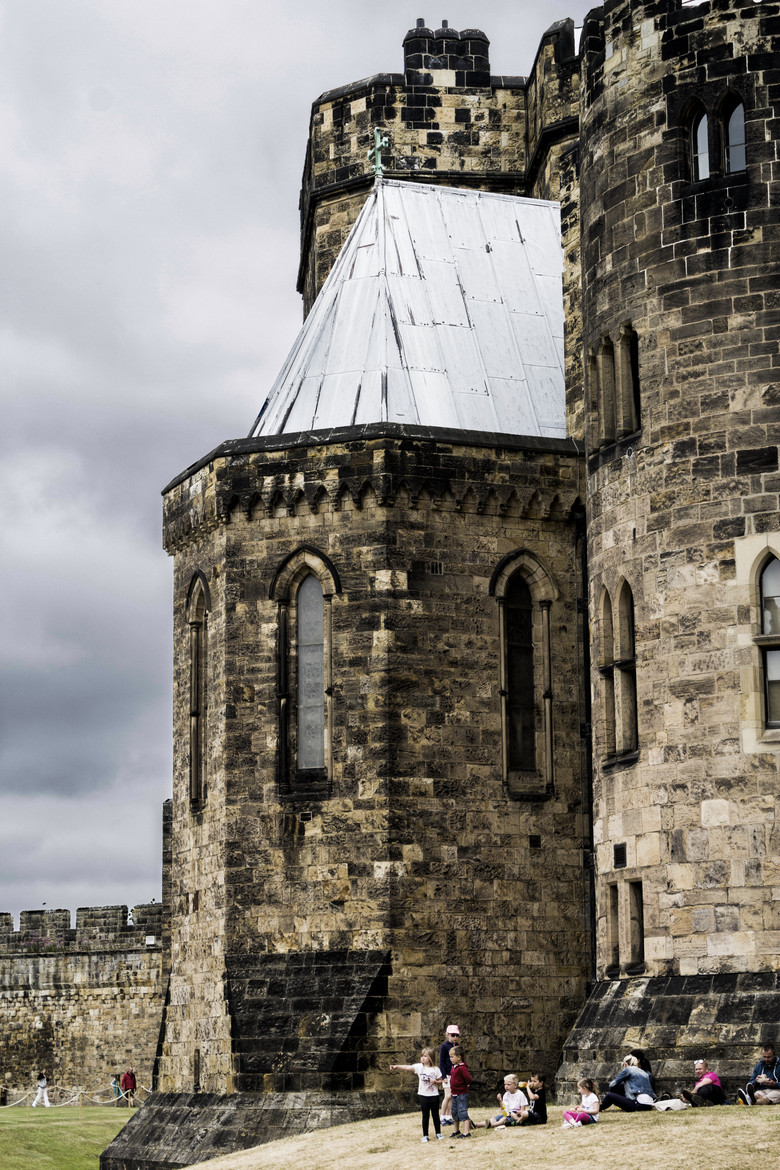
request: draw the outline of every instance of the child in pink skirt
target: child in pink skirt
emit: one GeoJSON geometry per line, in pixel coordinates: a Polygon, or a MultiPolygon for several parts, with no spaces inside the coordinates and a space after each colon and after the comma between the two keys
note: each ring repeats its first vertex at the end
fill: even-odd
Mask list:
{"type": "Polygon", "coordinates": [[[584,1126],[593,1123],[598,1122],[600,1105],[594,1082],[588,1078],[584,1078],[578,1081],[577,1087],[582,1099],[580,1108],[565,1111],[562,1128],[568,1128],[584,1126]]]}

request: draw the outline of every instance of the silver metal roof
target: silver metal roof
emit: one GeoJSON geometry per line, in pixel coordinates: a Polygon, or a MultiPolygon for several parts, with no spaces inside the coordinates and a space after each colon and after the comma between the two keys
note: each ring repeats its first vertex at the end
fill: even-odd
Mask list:
{"type": "Polygon", "coordinates": [[[249,434],[251,438],[389,421],[528,436],[565,437],[563,341],[562,262],[558,203],[378,178],[249,434]]]}

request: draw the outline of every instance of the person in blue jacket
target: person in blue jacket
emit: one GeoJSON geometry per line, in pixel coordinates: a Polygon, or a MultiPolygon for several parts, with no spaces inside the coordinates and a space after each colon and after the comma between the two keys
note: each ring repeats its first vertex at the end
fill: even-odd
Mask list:
{"type": "Polygon", "coordinates": [[[773,1042],[766,1041],[761,1047],[761,1057],[754,1067],[753,1072],[745,1090],[737,1090],[738,1097],[744,1104],[753,1105],[761,1105],[780,1104],[780,1058],[775,1055],[773,1042]]]}
{"type": "Polygon", "coordinates": [[[650,1075],[639,1067],[639,1060],[634,1055],[629,1055],[624,1058],[621,1070],[609,1085],[609,1090],[601,1099],[601,1112],[614,1105],[626,1112],[650,1111],[656,1098],[650,1075]]]}

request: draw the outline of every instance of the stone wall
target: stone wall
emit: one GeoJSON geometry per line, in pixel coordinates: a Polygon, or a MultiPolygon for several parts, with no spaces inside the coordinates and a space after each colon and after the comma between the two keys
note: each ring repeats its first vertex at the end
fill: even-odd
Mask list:
{"type": "Polygon", "coordinates": [[[743,1088],[757,1059],[759,1046],[766,1040],[777,1044],[777,1022],[780,1009],[780,977],[774,972],[683,976],[654,976],[599,982],[566,1041],[563,1062],[556,1077],[559,1100],[576,1093],[576,1080],[585,1074],[596,1080],[602,1092],[620,1068],[621,1054],[632,1048],[641,1048],[650,1059],[659,1092],[675,1094],[694,1083],[693,1062],[703,1057],[718,1074],[731,1101],[736,1104],[736,1089],[743,1088]]]}
{"type": "Polygon", "coordinates": [[[176,1170],[283,1137],[400,1112],[410,1105],[392,1093],[366,1095],[356,1092],[302,1095],[295,1093],[235,1093],[230,1096],[201,1093],[181,1093],[155,1096],[144,1108],[136,1113],[100,1158],[100,1170],[176,1170]]]}
{"type": "Polygon", "coordinates": [[[780,552],[778,445],[780,411],[777,271],[780,243],[777,219],[780,7],[776,4],[713,3],[694,5],[610,3],[590,17],[583,33],[583,126],[581,142],[581,190],[585,343],[589,348],[589,558],[593,623],[595,818],[599,880],[599,975],[700,975],[777,970],[780,962],[780,831],[776,812],[780,778],[780,736],[762,723],[757,575],[769,552],[780,552]],[[618,356],[627,322],[638,336],[639,419],[628,427],[615,415],[614,384],[631,373],[618,356]],[[728,171],[724,156],[725,113],[737,98],[745,104],[747,166],[728,171]],[[692,119],[699,110],[708,113],[710,176],[698,179],[691,168],[692,119]],[[634,646],[627,616],[623,631],[617,607],[627,583],[634,601],[634,646]],[[638,736],[630,734],[626,681],[635,669],[638,736]]]}
{"type": "Polygon", "coordinates": [[[14,932],[11,914],[0,914],[0,1026],[4,1039],[0,1077],[13,1096],[33,1088],[39,1067],[48,1068],[50,1085],[63,1089],[82,1088],[90,1092],[109,1092],[111,1075],[133,1064],[140,1084],[150,1088],[165,994],[162,947],[163,906],[153,904],[134,907],[130,925],[126,905],[78,909],[75,928],[71,928],[68,910],[22,911],[19,930],[14,932]]]}
{"type": "MultiPolygon", "coordinates": [[[[172,981],[159,1086],[169,1092],[193,1088],[195,1067],[202,1090],[313,1088],[302,1079],[323,1027],[330,1036],[317,1070],[321,1088],[349,1085],[375,1091],[396,1087],[386,1064],[411,1058],[422,1042],[437,1042],[449,1018],[459,1020],[477,1078],[492,1088],[506,1067],[553,1066],[583,993],[586,967],[584,904],[577,596],[580,584],[575,521],[581,458],[571,443],[380,426],[329,434],[229,443],[168,488],[165,506],[166,545],[175,555],[175,751],[172,981]],[[280,605],[294,632],[296,579],[317,565],[329,574],[332,684],[329,774],[316,790],[302,791],[280,761],[280,605]],[[503,764],[497,579],[509,563],[524,567],[535,591],[550,583],[552,752],[545,745],[543,663],[538,661],[538,761],[533,776],[508,777],[503,764]],[[282,1038],[270,1065],[250,1036],[243,1046],[235,983],[262,985],[274,956],[290,956],[271,981],[279,1016],[301,954],[344,952],[339,974],[355,1014],[352,1026],[335,1002],[323,1012],[318,995],[302,997],[295,1033],[282,1038]],[[187,601],[194,579],[209,581],[206,795],[194,806],[188,796],[189,639],[187,601]],[[371,982],[370,955],[388,953],[382,988],[371,982]],[[287,1046],[307,1037],[296,1057],[287,1046]],[[289,601],[280,582],[290,573],[289,601]]],[[[289,758],[295,759],[294,716],[289,715],[289,758]]],[[[535,616],[540,644],[544,605],[535,616]]]]}

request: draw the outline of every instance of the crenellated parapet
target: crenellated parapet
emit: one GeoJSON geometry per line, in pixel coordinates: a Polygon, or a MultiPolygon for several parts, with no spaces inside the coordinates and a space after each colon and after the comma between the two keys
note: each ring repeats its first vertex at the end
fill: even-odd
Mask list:
{"type": "Polygon", "coordinates": [[[75,929],[71,927],[71,913],[67,909],[21,911],[19,930],[14,930],[13,915],[6,913],[0,914],[0,955],[29,954],[58,954],[69,952],[141,949],[160,949],[162,940],[163,908],[161,904],[151,903],[129,908],[125,905],[82,908],[77,909],[75,929]]]}

